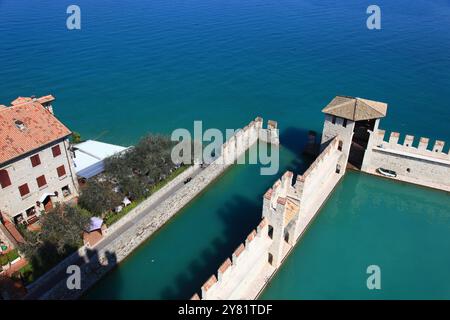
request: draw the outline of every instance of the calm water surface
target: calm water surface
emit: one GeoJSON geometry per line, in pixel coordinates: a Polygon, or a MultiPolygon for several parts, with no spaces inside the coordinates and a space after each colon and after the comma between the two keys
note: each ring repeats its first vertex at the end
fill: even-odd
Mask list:
{"type": "MultiPolygon", "coordinates": [[[[169,133],[179,127],[192,128],[194,120],[204,120],[204,127],[239,128],[258,115],[277,120],[282,131],[281,169],[304,170],[308,160],[298,157],[307,129],[321,131],[323,118],[320,109],[338,93],[389,102],[388,117],[381,123],[384,129],[450,141],[450,111],[448,103],[450,95],[450,4],[448,0],[376,1],[382,10],[382,31],[369,31],[366,27],[366,8],[372,2],[357,0],[338,1],[324,0],[192,0],[76,1],[82,12],[82,31],[66,30],[66,7],[74,2],[63,0],[0,0],[0,104],[7,104],[17,96],[53,94],[58,98],[54,106],[57,116],[73,130],[80,132],[83,137],[130,146],[147,132],[169,133]]],[[[449,201],[448,194],[392,183],[366,176],[350,174],[341,184],[303,240],[264,294],[264,298],[449,297],[450,275],[444,271],[449,267],[449,201]],[[383,291],[376,293],[364,289],[366,264],[378,264],[382,267],[383,291]]],[[[184,298],[190,296],[244,238],[260,217],[262,195],[276,177],[261,177],[256,166],[234,167],[89,293],[91,298],[184,298]]]]}

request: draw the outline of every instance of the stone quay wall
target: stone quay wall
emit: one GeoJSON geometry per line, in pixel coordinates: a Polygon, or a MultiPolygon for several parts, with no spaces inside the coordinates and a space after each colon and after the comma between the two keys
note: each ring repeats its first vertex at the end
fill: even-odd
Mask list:
{"type": "Polygon", "coordinates": [[[445,142],[437,139],[432,145],[429,138],[421,137],[418,142],[417,147],[413,146],[414,142],[414,136],[406,135],[402,144],[399,143],[400,135],[398,132],[392,132],[389,137],[388,141],[384,140],[385,134],[385,130],[376,130],[375,132],[371,132],[361,171],[377,175],[377,168],[383,168],[395,171],[397,175],[395,179],[446,191],[450,191],[450,153],[443,153],[445,142]]]}
{"type": "Polygon", "coordinates": [[[258,117],[242,130],[236,132],[222,147],[221,154],[214,162],[202,169],[195,167],[189,168],[187,172],[183,173],[168,184],[155,195],[146,200],[110,228],[106,237],[91,249],[83,247],[67,258],[28,287],[29,293],[27,298],[40,299],[78,299],[93,285],[115,266],[122,261],[134,250],[146,240],[157,230],[200,193],[213,181],[217,178],[243,154],[253,144],[258,141],[261,131],[270,131],[265,136],[272,137],[272,141],[277,142],[277,131],[272,121],[272,128],[262,130],[262,119],[258,117]],[[138,214],[159,200],[176,185],[196,170],[201,170],[191,181],[183,186],[163,201],[154,209],[137,223],[132,225],[110,242],[98,249],[98,245],[106,241],[122,227],[133,220],[138,214]],[[40,288],[49,284],[54,274],[64,273],[68,266],[76,264],[81,268],[81,290],[70,290],[67,286],[67,279],[69,275],[62,277],[57,283],[52,285],[42,294],[37,294],[40,288]],[[236,143],[242,140],[246,143],[236,143]]]}

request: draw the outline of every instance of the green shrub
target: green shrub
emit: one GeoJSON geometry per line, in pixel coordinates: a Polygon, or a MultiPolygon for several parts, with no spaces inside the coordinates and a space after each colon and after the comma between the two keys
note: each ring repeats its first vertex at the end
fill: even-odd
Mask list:
{"type": "Polygon", "coordinates": [[[6,254],[2,254],[1,256],[0,254],[0,266],[7,265],[9,263],[8,258],[6,254]]]}
{"type": "Polygon", "coordinates": [[[7,257],[10,262],[11,262],[18,258],[19,256],[18,250],[16,249],[15,249],[11,251],[6,254],[7,257]]]}

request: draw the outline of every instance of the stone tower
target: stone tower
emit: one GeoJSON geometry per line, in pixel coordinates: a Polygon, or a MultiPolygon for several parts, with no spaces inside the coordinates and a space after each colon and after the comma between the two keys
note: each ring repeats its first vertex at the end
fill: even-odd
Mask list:
{"type": "Polygon", "coordinates": [[[337,96],[321,111],[325,114],[325,118],[321,142],[321,150],[323,150],[334,137],[338,135],[341,137],[341,145],[339,146],[350,163],[356,168],[361,169],[370,134],[378,129],[380,119],[386,116],[387,108],[387,104],[380,102],[355,97],[341,96],[337,96]]]}

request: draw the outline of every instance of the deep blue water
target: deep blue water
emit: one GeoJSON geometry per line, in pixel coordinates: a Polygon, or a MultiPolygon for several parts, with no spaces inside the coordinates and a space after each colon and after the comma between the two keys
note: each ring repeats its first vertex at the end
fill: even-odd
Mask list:
{"type": "MultiPolygon", "coordinates": [[[[300,139],[290,133],[311,130],[321,131],[323,118],[320,110],[337,94],[358,96],[389,103],[388,116],[380,123],[384,129],[450,141],[449,121],[450,117],[450,0],[376,1],[382,11],[382,30],[366,29],[366,9],[373,1],[357,0],[336,1],[278,0],[137,0],[131,1],[93,0],[0,0],[0,104],[7,104],[18,96],[53,94],[57,99],[54,106],[57,116],[73,130],[80,132],[83,137],[126,145],[133,144],[147,131],[169,133],[176,128],[192,128],[194,120],[204,120],[204,127],[235,128],[242,126],[258,115],[276,120],[285,136],[282,169],[290,167],[299,150],[293,148],[300,139]],[[82,15],[81,30],[66,30],[66,7],[71,4],[80,5],[82,15]]],[[[132,272],[122,271],[120,277],[111,276],[107,282],[117,284],[115,298],[144,297],[151,298],[186,297],[208,277],[210,272],[246,234],[251,223],[259,217],[261,194],[276,179],[254,178],[258,188],[249,187],[247,171],[239,168],[219,186],[220,194],[206,194],[186,212],[193,220],[189,222],[204,221],[207,211],[224,213],[221,207],[241,191],[251,202],[241,214],[250,215],[242,225],[236,222],[225,246],[201,256],[201,264],[210,266],[191,270],[180,288],[165,290],[189,265],[196,266],[196,257],[174,260],[169,272],[150,290],[132,294],[133,286],[121,291],[118,282],[131,283],[139,280],[128,278],[132,272]]],[[[218,237],[225,242],[226,235],[199,228],[195,238],[198,243],[189,243],[188,247],[207,250],[207,243],[218,237]]],[[[180,243],[179,225],[184,219],[180,218],[159,233],[165,243],[180,243]]],[[[139,254],[161,250],[156,240],[140,249],[139,254]]],[[[130,258],[127,262],[132,270],[142,268],[141,260],[130,258]]],[[[438,208],[449,208],[448,196],[440,195],[438,208]]],[[[218,216],[212,218],[220,230],[226,229],[230,222],[221,225],[218,216]]],[[[111,286],[104,286],[98,295],[111,290],[111,286]]],[[[342,201],[338,194],[330,201],[342,201]]],[[[389,192],[401,192],[394,186],[389,192]]],[[[157,278],[153,272],[148,278],[157,278]]]]}
{"type": "Polygon", "coordinates": [[[373,2],[360,0],[330,1],[283,0],[279,1],[255,0],[153,0],[149,1],[77,0],[82,16],[82,30],[66,30],[66,7],[74,1],[57,0],[0,0],[0,75],[3,80],[0,89],[0,100],[4,105],[19,95],[38,95],[52,93],[57,97],[56,112],[63,121],[86,137],[129,144],[148,131],[169,132],[178,127],[192,127],[192,120],[202,119],[208,127],[235,128],[257,115],[278,120],[282,128],[295,127],[320,130],[322,122],[320,110],[337,94],[358,96],[388,102],[390,106],[388,116],[381,125],[387,129],[450,140],[448,99],[450,91],[450,2],[441,0],[391,1],[376,1],[382,11],[382,30],[366,29],[366,8],[373,2]]]}

